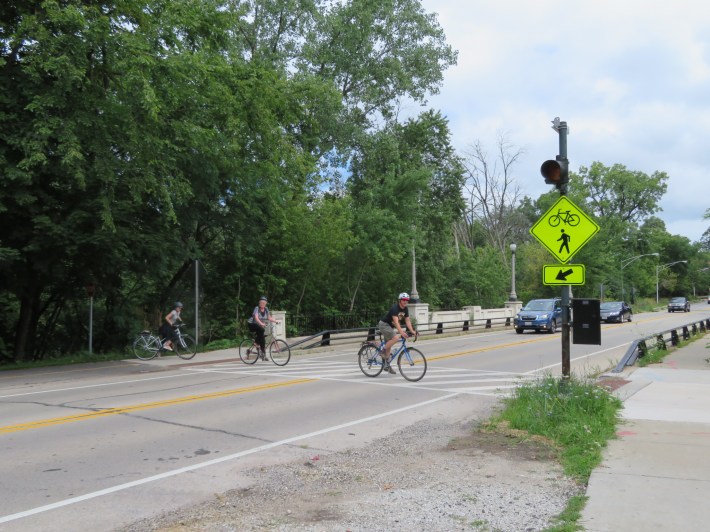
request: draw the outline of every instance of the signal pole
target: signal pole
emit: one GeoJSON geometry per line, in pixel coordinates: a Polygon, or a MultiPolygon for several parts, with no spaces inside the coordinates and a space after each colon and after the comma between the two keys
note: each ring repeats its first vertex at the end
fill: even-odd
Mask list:
{"type": "MultiPolygon", "coordinates": [[[[561,335],[562,363],[562,376],[569,379],[571,373],[570,364],[571,349],[570,346],[570,286],[564,284],[561,289],[562,323],[561,335]]],[[[559,158],[566,163],[567,161],[567,136],[569,131],[566,121],[561,121],[558,117],[553,120],[553,124],[552,128],[558,133],[559,139],[559,158]]],[[[566,196],[568,191],[568,183],[566,179],[562,179],[559,186],[560,196],[566,196]]]]}

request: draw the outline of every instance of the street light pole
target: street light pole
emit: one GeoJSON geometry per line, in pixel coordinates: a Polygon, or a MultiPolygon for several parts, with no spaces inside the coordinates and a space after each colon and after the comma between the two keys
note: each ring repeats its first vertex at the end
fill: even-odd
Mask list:
{"type": "Polygon", "coordinates": [[[676,264],[683,263],[687,264],[688,260],[681,260],[679,261],[672,262],[660,266],[656,266],[656,303],[659,304],[659,275],[662,270],[666,268],[670,268],[672,266],[676,264]]]}
{"type": "Polygon", "coordinates": [[[515,263],[516,257],[515,253],[517,247],[515,243],[510,244],[510,249],[512,254],[511,269],[511,283],[512,289],[509,298],[510,301],[516,301],[517,297],[515,285],[515,263]]]}
{"type": "Polygon", "coordinates": [[[620,270],[621,272],[621,299],[625,301],[624,294],[624,286],[623,279],[624,281],[623,273],[623,269],[630,264],[636,260],[643,257],[650,256],[654,256],[659,257],[659,253],[654,253],[644,254],[625,259],[620,262],[621,266],[620,270]]]}
{"type": "MultiPolygon", "coordinates": [[[[694,279],[693,286],[693,296],[695,299],[696,295],[696,284],[694,279]]],[[[698,268],[697,273],[705,271],[710,270],[710,267],[704,267],[706,268],[699,269],[698,268]]]]}

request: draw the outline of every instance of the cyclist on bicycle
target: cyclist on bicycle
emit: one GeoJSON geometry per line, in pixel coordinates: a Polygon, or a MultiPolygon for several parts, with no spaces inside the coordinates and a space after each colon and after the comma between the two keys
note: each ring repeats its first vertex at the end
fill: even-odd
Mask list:
{"type": "Polygon", "coordinates": [[[248,321],[248,329],[255,334],[257,343],[261,349],[261,353],[265,353],[265,328],[267,322],[279,323],[276,319],[271,316],[268,307],[266,306],[268,301],[266,296],[261,296],[257,305],[254,309],[248,321]]]}
{"type": "Polygon", "coordinates": [[[173,308],[170,313],[165,316],[165,322],[160,329],[161,336],[166,339],[165,343],[163,344],[163,348],[172,351],[172,345],[176,338],[175,327],[176,324],[183,321],[180,316],[183,306],[182,302],[174,302],[173,308]]]}
{"type": "Polygon", "coordinates": [[[392,346],[403,337],[408,339],[408,334],[402,326],[403,321],[408,331],[413,335],[417,334],[413,328],[410,320],[408,306],[410,296],[406,293],[399,293],[398,302],[390,308],[388,312],[382,317],[378,324],[378,327],[386,342],[383,357],[385,368],[390,374],[396,374],[395,370],[390,365],[390,354],[392,346]]]}

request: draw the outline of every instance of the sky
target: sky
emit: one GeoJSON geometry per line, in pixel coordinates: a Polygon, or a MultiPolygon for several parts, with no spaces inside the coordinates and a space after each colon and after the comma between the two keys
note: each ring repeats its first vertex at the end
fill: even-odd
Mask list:
{"type": "Polygon", "coordinates": [[[512,173],[523,194],[536,198],[550,189],[539,173],[540,164],[558,154],[559,137],[551,127],[555,116],[569,124],[568,153],[571,172],[597,161],[609,167],[617,163],[649,175],[659,170],[669,175],[667,191],[660,203],[663,210],[655,214],[665,222],[669,233],[685,236],[695,243],[710,225],[702,216],[710,206],[710,8],[710,3],[702,0],[566,0],[421,0],[424,11],[436,13],[450,45],[459,52],[457,65],[447,69],[440,93],[429,98],[428,107],[440,110],[449,119],[454,147],[462,154],[479,140],[493,154],[499,134],[505,134],[509,142],[525,151],[512,173]]]}

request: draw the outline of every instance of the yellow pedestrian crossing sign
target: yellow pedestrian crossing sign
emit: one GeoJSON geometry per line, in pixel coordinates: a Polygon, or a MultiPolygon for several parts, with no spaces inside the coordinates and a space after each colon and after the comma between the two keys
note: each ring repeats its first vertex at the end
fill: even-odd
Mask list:
{"type": "Polygon", "coordinates": [[[558,264],[554,265],[543,265],[543,284],[548,285],[585,285],[585,276],[586,270],[583,264],[558,264]]]}
{"type": "Polygon", "coordinates": [[[577,206],[565,196],[561,196],[543,216],[530,228],[530,232],[560,263],[567,263],[599,230],[599,226],[577,206]]]}

